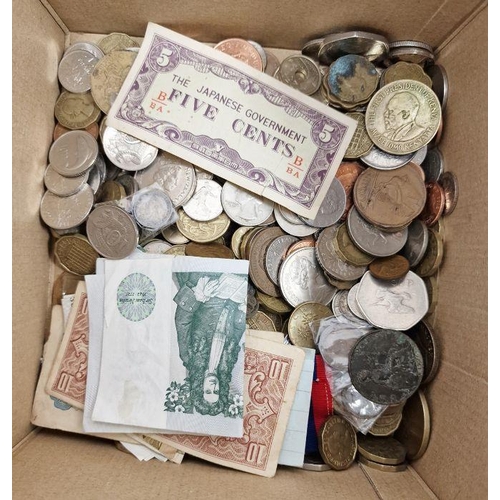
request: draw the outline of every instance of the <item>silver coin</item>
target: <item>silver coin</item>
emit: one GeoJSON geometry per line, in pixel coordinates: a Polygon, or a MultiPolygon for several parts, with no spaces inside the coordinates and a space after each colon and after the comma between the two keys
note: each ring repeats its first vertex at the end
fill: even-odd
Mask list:
{"type": "Polygon", "coordinates": [[[301,225],[303,225],[303,222],[298,215],[293,212],[285,207],[280,205],[276,205],[275,208],[275,212],[277,208],[278,212],[279,211],[281,216],[288,222],[292,224],[301,225]]]}
{"type": "Polygon", "coordinates": [[[380,328],[402,331],[407,330],[419,322],[427,313],[429,306],[427,290],[424,281],[410,270],[403,279],[389,281],[377,280],[368,271],[361,279],[357,294],[357,301],[362,312],[366,318],[371,324],[380,328]]]}
{"type": "Polygon", "coordinates": [[[267,63],[265,69],[265,73],[273,77],[275,73],[279,67],[280,63],[278,58],[277,58],[275,54],[269,51],[265,51],[266,53],[267,63]]]}
{"type": "Polygon", "coordinates": [[[408,228],[408,237],[402,253],[405,258],[409,261],[411,267],[417,266],[423,258],[426,252],[428,246],[429,236],[428,229],[425,223],[421,220],[415,219],[408,228]]]}
{"type": "Polygon", "coordinates": [[[361,284],[357,283],[348,291],[347,299],[347,303],[349,308],[352,313],[360,319],[365,320],[363,313],[359,306],[357,302],[356,296],[358,289],[361,284]]]}
{"type": "Polygon", "coordinates": [[[319,263],[324,271],[338,280],[345,281],[353,281],[359,279],[367,270],[367,266],[355,266],[344,261],[336,253],[333,242],[339,225],[335,225],[326,228],[321,232],[316,243],[315,251],[319,263]]]}
{"type": "Polygon", "coordinates": [[[104,116],[101,121],[99,127],[99,136],[102,144],[105,130],[107,126],[106,124],[107,116],[104,116]]]}
{"type": "Polygon", "coordinates": [[[413,157],[412,162],[420,166],[425,159],[427,155],[428,148],[426,144],[424,146],[415,152],[415,156],[413,157]]]}
{"type": "Polygon", "coordinates": [[[65,177],[56,172],[50,164],[46,169],[44,175],[44,183],[47,189],[55,195],[63,197],[72,195],[78,192],[86,183],[89,177],[89,172],[87,171],[76,177],[65,177]]]}
{"type": "Polygon", "coordinates": [[[196,180],[212,180],[213,178],[213,174],[199,167],[195,166],[194,166],[196,178],[196,180]]]}
{"type": "Polygon", "coordinates": [[[204,222],[212,220],[219,216],[223,211],[221,199],[222,187],[216,182],[212,180],[198,180],[196,184],[195,193],[188,202],[183,205],[183,209],[188,216],[194,220],[201,222],[204,222]]]}
{"type": "Polygon", "coordinates": [[[274,209],[273,211],[267,219],[258,226],[268,226],[273,224],[276,223],[276,219],[274,213],[274,209]]]}
{"type": "Polygon", "coordinates": [[[49,151],[49,161],[55,171],[66,177],[77,177],[91,168],[96,160],[98,153],[98,146],[97,142],[92,135],[85,131],[79,130],[73,130],[62,135],[53,143],[49,151]]]}
{"type": "Polygon", "coordinates": [[[86,225],[86,229],[88,240],[96,251],[105,258],[114,259],[122,259],[130,255],[138,245],[139,232],[136,224],[132,217],[126,212],[120,208],[113,205],[99,205],[93,210],[88,219],[86,225]]]}
{"type": "Polygon", "coordinates": [[[92,190],[94,194],[96,194],[100,187],[103,179],[101,170],[97,164],[93,164],[95,165],[90,169],[88,179],[88,183],[92,190]]]}
{"type": "MultiPolygon", "coordinates": [[[[274,213],[276,220],[281,229],[290,235],[298,237],[303,237],[308,236],[314,234],[318,229],[302,223],[297,224],[291,223],[283,217],[280,207],[278,210],[275,209],[274,213]]],[[[299,218],[299,222],[301,222],[299,218]]]]}
{"type": "Polygon", "coordinates": [[[143,227],[150,230],[160,230],[171,223],[175,211],[171,201],[167,194],[161,189],[150,188],[141,190],[134,195],[132,199],[132,209],[134,217],[138,224],[143,227]]]}
{"type": "Polygon", "coordinates": [[[116,181],[123,186],[125,190],[126,196],[130,196],[136,193],[140,188],[138,183],[135,178],[128,174],[123,173],[117,176],[116,181]]]}
{"type": "Polygon", "coordinates": [[[289,255],[282,264],[279,273],[279,281],[282,293],[286,301],[295,308],[303,302],[317,302],[327,306],[330,303],[336,290],[326,279],[322,271],[317,262],[313,248],[302,248],[289,255]]]}
{"type": "Polygon", "coordinates": [[[307,95],[313,94],[320,88],[322,80],[322,74],[317,64],[311,59],[302,55],[292,55],[283,60],[275,74],[275,77],[282,82],[294,88],[307,95]]]}
{"type": "Polygon", "coordinates": [[[158,152],[157,148],[111,127],[107,126],[103,135],[103,148],[106,155],[113,164],[122,169],[128,171],[136,171],[144,169],[150,165],[155,159],[158,152]]]}
{"type": "Polygon", "coordinates": [[[178,229],[176,224],[174,224],[162,230],[162,235],[165,239],[165,240],[173,245],[181,245],[186,244],[191,241],[183,235],[178,229]]]}
{"type": "Polygon", "coordinates": [[[386,38],[377,34],[359,31],[352,31],[343,33],[335,33],[325,37],[320,47],[318,54],[318,58],[321,64],[329,65],[342,56],[350,54],[365,56],[369,61],[373,61],[384,58],[387,54],[389,49],[389,44],[386,38]]]}
{"type": "Polygon", "coordinates": [[[449,88],[448,77],[444,67],[438,64],[435,64],[426,68],[426,73],[431,77],[432,81],[432,89],[438,97],[441,104],[442,112],[445,108],[447,103],[448,98],[449,88]]]}
{"type": "Polygon", "coordinates": [[[264,72],[266,70],[265,69],[267,65],[267,55],[265,51],[261,45],[256,42],[251,40],[247,40],[257,51],[262,61],[262,67],[264,72]]]}
{"type": "Polygon", "coordinates": [[[421,165],[424,171],[425,175],[425,182],[438,182],[444,170],[444,158],[442,154],[438,148],[430,149],[424,161],[421,165]]]}
{"type": "Polygon", "coordinates": [[[378,257],[384,257],[393,255],[400,251],[404,246],[408,238],[408,227],[396,232],[389,233],[382,230],[371,224],[361,217],[357,209],[353,206],[349,212],[347,219],[347,227],[349,235],[356,246],[365,253],[378,257]]]}
{"type": "Polygon", "coordinates": [[[298,238],[290,235],[284,235],[278,237],[272,241],[267,249],[265,257],[265,265],[266,271],[269,277],[274,284],[279,286],[279,269],[288,249],[291,245],[299,240],[298,238]]]}
{"type": "Polygon", "coordinates": [[[270,217],[273,212],[274,206],[274,202],[249,192],[227,181],[222,188],[221,198],[222,206],[227,215],[235,222],[242,226],[256,226],[262,224],[270,217]]]}
{"type": "Polygon", "coordinates": [[[307,225],[318,228],[324,228],[335,224],[342,216],[345,210],[347,198],[345,190],[340,181],[336,178],[334,178],[320,206],[316,216],[314,219],[301,218],[307,225]]]}
{"type": "Polygon", "coordinates": [[[85,50],[73,50],[63,57],[58,68],[58,79],[63,88],[72,93],[83,93],[89,91],[91,87],[90,79],[93,71],[99,59],[89,52],[85,50]]]}
{"type": "Polygon", "coordinates": [[[426,50],[432,53],[433,51],[433,47],[427,43],[415,40],[398,40],[389,43],[389,49],[403,48],[418,48],[426,50]]]}
{"type": "Polygon", "coordinates": [[[356,316],[351,310],[349,306],[348,299],[350,290],[341,290],[335,294],[332,300],[332,310],[336,318],[344,322],[348,322],[354,325],[359,326],[370,326],[365,320],[360,317],[356,316]]]}
{"type": "Polygon", "coordinates": [[[374,145],[371,150],[365,155],[359,158],[367,165],[373,168],[381,170],[389,170],[396,169],[405,165],[409,162],[413,160],[417,152],[404,155],[393,155],[381,150],[374,145]]]}
{"type": "Polygon", "coordinates": [[[40,208],[40,214],[43,221],[50,227],[57,230],[63,230],[73,228],[83,223],[87,218],[92,208],[94,202],[94,198],[92,190],[86,183],[77,193],[70,196],[61,197],[47,191],[42,198],[40,208]]]}
{"type": "Polygon", "coordinates": [[[318,59],[318,56],[319,50],[323,42],[324,38],[319,38],[308,41],[305,45],[304,45],[301,51],[302,54],[306,56],[310,57],[314,59],[318,59]]]}
{"type": "Polygon", "coordinates": [[[105,55],[100,48],[96,45],[92,43],[88,42],[79,42],[72,45],[65,50],[64,56],[76,50],[83,50],[91,53],[95,58],[100,59],[105,55]]]}
{"type": "Polygon", "coordinates": [[[163,189],[170,197],[174,206],[177,207],[187,202],[193,196],[196,186],[196,179],[195,170],[192,164],[182,159],[164,151],[163,150],[149,167],[136,173],[135,178],[141,188],[149,186],[156,182],[160,185],[163,189]]]}
{"type": "Polygon", "coordinates": [[[145,245],[144,244],[143,248],[146,253],[160,254],[163,254],[172,247],[172,245],[162,240],[157,239],[153,239],[145,245]]]}
{"type": "Polygon", "coordinates": [[[435,57],[432,51],[417,47],[398,47],[390,50],[389,55],[389,60],[393,62],[403,61],[423,65],[428,64],[434,62],[435,57]]]}
{"type": "Polygon", "coordinates": [[[310,471],[320,472],[327,471],[331,471],[332,469],[328,464],[322,463],[306,463],[306,462],[302,465],[302,469],[310,471]]]}
{"type": "Polygon", "coordinates": [[[344,407],[346,411],[354,415],[358,418],[370,419],[375,417],[380,414],[384,407],[367,399],[357,391],[357,390],[353,385],[349,385],[340,392],[339,397],[340,404],[344,407]]]}

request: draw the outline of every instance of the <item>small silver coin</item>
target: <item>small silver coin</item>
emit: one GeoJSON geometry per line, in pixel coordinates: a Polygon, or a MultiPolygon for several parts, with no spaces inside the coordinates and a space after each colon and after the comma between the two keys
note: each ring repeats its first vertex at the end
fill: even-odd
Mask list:
{"type": "Polygon", "coordinates": [[[393,155],[381,150],[374,145],[371,150],[365,155],[360,157],[361,161],[370,167],[381,170],[389,170],[396,169],[405,165],[414,159],[417,152],[404,155],[393,155]]]}
{"type": "Polygon", "coordinates": [[[98,146],[97,142],[92,135],[85,131],[79,130],[73,130],[62,135],[53,143],[49,151],[49,161],[53,169],[58,173],[66,177],[75,177],[79,176],[91,168],[96,160],[98,153],[98,146]]]}
{"type": "Polygon", "coordinates": [[[419,41],[415,40],[398,40],[389,43],[389,49],[403,48],[419,48],[430,52],[434,52],[432,46],[424,42],[419,41]]]}
{"type": "Polygon", "coordinates": [[[300,238],[314,234],[318,229],[314,227],[308,226],[307,224],[299,223],[300,224],[291,223],[286,219],[282,215],[281,209],[275,209],[274,213],[277,223],[284,231],[290,235],[295,236],[300,238]]]}
{"type": "Polygon", "coordinates": [[[155,147],[117,130],[111,127],[107,126],[103,135],[103,148],[106,155],[113,164],[122,169],[128,171],[136,171],[144,169],[150,165],[155,159],[159,150],[155,147]]]}
{"type": "MultiPolygon", "coordinates": [[[[352,311],[350,307],[348,302],[349,294],[350,290],[341,290],[335,294],[332,300],[332,310],[336,318],[343,322],[353,323],[353,325],[366,327],[370,324],[361,317],[363,316],[356,316],[352,311]]],[[[359,310],[361,313],[363,312],[359,310]]]]}
{"type": "Polygon", "coordinates": [[[445,169],[444,166],[444,158],[442,154],[438,148],[434,148],[429,150],[427,155],[424,161],[421,165],[424,171],[425,175],[425,182],[438,182],[441,176],[445,169]]]}
{"type": "Polygon", "coordinates": [[[57,230],[63,230],[73,228],[83,223],[87,218],[92,208],[94,202],[94,198],[92,190],[86,183],[77,193],[70,196],[62,197],[55,195],[48,190],[41,199],[40,213],[42,220],[50,227],[57,230]]]}
{"type": "Polygon", "coordinates": [[[64,177],[54,170],[50,164],[46,169],[44,175],[44,183],[47,189],[55,195],[63,197],[72,195],[78,192],[86,183],[89,177],[89,170],[76,177],[64,177]]]}
{"type": "Polygon", "coordinates": [[[266,53],[267,63],[265,69],[265,73],[273,77],[279,67],[280,63],[279,60],[273,52],[269,51],[265,51],[266,53]]]}
{"type": "Polygon", "coordinates": [[[261,45],[256,42],[252,40],[247,40],[257,51],[262,61],[262,67],[264,72],[266,70],[265,69],[267,65],[267,55],[265,51],[261,45]]]}
{"type": "Polygon", "coordinates": [[[307,95],[312,95],[320,88],[322,80],[322,74],[317,64],[311,59],[302,55],[292,55],[283,60],[275,74],[275,77],[282,82],[294,88],[307,95]]]}
{"type": "Polygon", "coordinates": [[[353,242],[359,249],[368,254],[378,257],[384,257],[394,255],[402,249],[407,241],[408,237],[408,227],[396,232],[389,233],[379,229],[362,218],[354,205],[349,212],[347,219],[347,226],[348,232],[353,242]]]}
{"type": "Polygon", "coordinates": [[[76,50],[83,50],[88,52],[92,54],[95,58],[100,59],[105,55],[98,46],[92,43],[88,42],[78,42],[68,47],[63,55],[65,56],[72,52],[76,50]]]}
{"type": "Polygon", "coordinates": [[[186,244],[191,241],[183,235],[178,229],[176,224],[174,224],[162,230],[162,235],[165,239],[165,240],[173,245],[182,245],[186,244]]]}
{"type": "Polygon", "coordinates": [[[363,314],[370,323],[376,327],[401,331],[407,330],[419,322],[427,313],[429,306],[427,290],[424,281],[413,272],[409,271],[404,278],[398,280],[384,281],[376,279],[368,271],[361,280],[356,299],[363,314]]]}
{"type": "Polygon", "coordinates": [[[147,253],[159,254],[163,254],[172,247],[172,245],[162,240],[157,239],[153,239],[143,246],[144,251],[147,253]]]}
{"type": "Polygon", "coordinates": [[[114,259],[122,259],[130,255],[138,245],[139,232],[136,224],[133,218],[126,212],[120,208],[113,205],[99,205],[93,210],[88,219],[86,225],[86,229],[88,240],[96,251],[105,258],[114,259]]]}
{"type": "Polygon", "coordinates": [[[326,279],[322,271],[317,262],[313,248],[301,248],[288,256],[282,264],[279,273],[279,281],[282,293],[286,301],[291,305],[295,307],[304,302],[317,302],[327,306],[330,303],[336,290],[326,279]]]}
{"type": "Polygon", "coordinates": [[[448,98],[449,88],[448,77],[444,67],[438,64],[430,65],[425,71],[431,77],[432,81],[432,89],[436,94],[441,104],[442,112],[445,108],[447,103],[448,98]]]}
{"type": "Polygon", "coordinates": [[[83,93],[89,91],[91,87],[91,75],[99,59],[89,52],[85,50],[73,50],[64,56],[61,61],[58,68],[58,78],[61,85],[67,91],[74,93],[83,93]]]}
{"type": "Polygon", "coordinates": [[[152,230],[159,230],[171,224],[175,211],[171,201],[167,194],[161,189],[150,188],[141,190],[134,195],[132,199],[132,208],[134,217],[138,224],[147,229],[152,230]]]}
{"type": "Polygon", "coordinates": [[[347,298],[347,303],[349,308],[352,313],[360,319],[365,320],[363,313],[359,306],[357,302],[356,296],[358,289],[361,284],[357,283],[348,291],[347,298]]]}
{"type": "Polygon", "coordinates": [[[196,184],[195,192],[189,201],[182,206],[186,214],[194,220],[201,222],[204,222],[212,220],[219,216],[223,211],[221,199],[222,188],[216,181],[210,180],[198,180],[196,184]]]}
{"type": "Polygon", "coordinates": [[[289,235],[284,235],[278,237],[272,241],[267,249],[265,259],[265,265],[266,271],[269,277],[274,284],[279,286],[279,269],[288,249],[291,245],[299,240],[297,237],[289,235]]]}
{"type": "Polygon", "coordinates": [[[274,202],[249,192],[227,181],[222,188],[221,198],[222,206],[227,215],[235,222],[242,226],[256,226],[262,224],[273,214],[274,202]]]}
{"type": "Polygon", "coordinates": [[[318,59],[318,56],[319,50],[323,42],[324,38],[319,38],[308,41],[305,45],[304,45],[301,51],[302,54],[313,59],[318,59]]]}
{"type": "Polygon", "coordinates": [[[336,178],[334,178],[328,190],[326,195],[321,204],[315,218],[311,219],[301,217],[303,222],[310,226],[318,228],[324,228],[332,225],[339,221],[345,211],[347,198],[345,190],[340,181],[336,178]]]}
{"type": "Polygon", "coordinates": [[[407,241],[403,249],[402,255],[409,261],[411,267],[417,266],[423,258],[426,252],[428,246],[429,238],[428,228],[424,222],[418,219],[415,219],[408,228],[408,236],[407,241]]]}
{"type": "Polygon", "coordinates": [[[428,150],[428,146],[424,144],[424,146],[415,152],[415,156],[413,157],[412,162],[420,166],[425,159],[427,155],[428,150]]]}

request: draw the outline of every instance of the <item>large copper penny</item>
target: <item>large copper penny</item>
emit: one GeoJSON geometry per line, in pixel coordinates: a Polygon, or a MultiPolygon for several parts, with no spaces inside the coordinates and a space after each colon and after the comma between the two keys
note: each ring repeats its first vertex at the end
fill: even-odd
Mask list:
{"type": "Polygon", "coordinates": [[[410,163],[396,170],[384,171],[368,168],[359,176],[354,187],[354,203],[361,216],[373,224],[381,226],[385,229],[395,229],[403,227],[408,224],[421,213],[426,201],[426,190],[424,181],[410,163]]]}
{"type": "Polygon", "coordinates": [[[355,162],[342,162],[339,167],[336,174],[336,178],[340,181],[346,193],[346,207],[344,213],[341,218],[342,221],[346,218],[349,211],[353,204],[353,197],[352,192],[356,181],[359,176],[365,169],[359,163],[355,162]]]}
{"type": "Polygon", "coordinates": [[[378,258],[369,265],[369,269],[374,277],[383,280],[392,280],[404,277],[410,269],[409,261],[404,257],[400,255],[395,255],[387,257],[378,258]]]}
{"type": "Polygon", "coordinates": [[[262,60],[256,48],[246,40],[234,38],[224,40],[217,44],[214,48],[231,56],[247,64],[260,71],[263,71],[263,67],[262,60]]]}
{"type": "Polygon", "coordinates": [[[428,182],[426,185],[427,194],[426,203],[423,210],[419,216],[419,219],[423,221],[428,226],[433,226],[441,216],[445,207],[445,193],[442,187],[436,182],[428,182]]]}
{"type": "Polygon", "coordinates": [[[440,183],[443,188],[445,197],[445,207],[442,215],[450,215],[454,210],[457,204],[458,200],[459,191],[458,186],[458,180],[456,176],[451,172],[446,172],[442,174],[440,179],[440,183]]]}

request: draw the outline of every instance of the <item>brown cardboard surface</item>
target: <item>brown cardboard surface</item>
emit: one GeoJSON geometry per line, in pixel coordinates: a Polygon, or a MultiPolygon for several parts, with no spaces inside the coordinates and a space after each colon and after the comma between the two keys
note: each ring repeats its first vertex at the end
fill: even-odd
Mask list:
{"type": "Polygon", "coordinates": [[[439,291],[438,308],[435,316],[437,336],[442,348],[442,361],[439,373],[428,392],[433,427],[428,452],[413,466],[439,498],[477,499],[486,498],[487,492],[487,71],[487,12],[485,8],[440,54],[440,62],[446,68],[450,81],[450,93],[441,148],[446,162],[446,167],[458,176],[460,191],[459,203],[453,214],[446,219],[445,257],[439,277],[439,291]]]}
{"type": "Polygon", "coordinates": [[[344,31],[348,29],[364,29],[390,35],[392,40],[420,38],[437,47],[478,4],[481,0],[421,0],[417,3],[413,0],[381,0],[377,2],[334,2],[320,3],[310,0],[281,5],[265,0],[258,0],[251,2],[237,2],[230,0],[223,0],[207,4],[192,0],[182,2],[154,0],[131,0],[124,4],[117,2],[103,2],[99,0],[81,0],[75,3],[64,0],[48,0],[71,31],[102,33],[120,31],[137,36],[143,36],[148,21],[152,21],[202,41],[216,42],[229,37],[250,38],[268,46],[298,49],[308,40],[336,31],[344,31]]]}
{"type": "Polygon", "coordinates": [[[149,462],[139,462],[134,456],[118,451],[113,443],[95,439],[43,430],[13,457],[13,499],[20,499],[114,499],[160,498],[169,499],[197,499],[202,498],[206,500],[258,498],[289,500],[311,498],[334,498],[338,500],[375,500],[380,499],[359,466],[354,465],[344,472],[331,471],[318,473],[292,468],[280,467],[274,478],[264,478],[214,465],[189,457],[180,465],[153,460],[149,462]]]}
{"type": "Polygon", "coordinates": [[[48,232],[41,224],[38,216],[40,200],[44,190],[43,175],[47,162],[47,153],[54,125],[53,110],[58,93],[57,76],[57,65],[64,42],[64,34],[38,0],[25,0],[13,3],[13,19],[15,27],[13,31],[13,240],[13,356],[12,360],[13,378],[13,445],[20,441],[32,428],[29,421],[43,343],[44,327],[46,321],[49,273],[48,232]]]}

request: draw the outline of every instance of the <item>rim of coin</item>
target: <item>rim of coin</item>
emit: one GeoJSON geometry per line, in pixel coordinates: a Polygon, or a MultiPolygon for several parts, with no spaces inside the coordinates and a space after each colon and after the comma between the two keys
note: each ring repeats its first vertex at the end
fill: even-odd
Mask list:
{"type": "Polygon", "coordinates": [[[365,119],[365,114],[358,112],[349,112],[345,114],[358,122],[355,132],[347,149],[344,154],[344,158],[350,160],[354,160],[367,155],[374,146],[372,141],[366,132],[365,119]]]}
{"type": "Polygon", "coordinates": [[[382,170],[393,170],[401,167],[412,161],[418,151],[404,155],[395,155],[385,152],[374,145],[367,154],[360,157],[361,161],[370,167],[382,170]]]}
{"type": "Polygon", "coordinates": [[[96,261],[99,256],[86,237],[80,234],[60,236],[55,243],[54,248],[54,254],[59,265],[66,271],[75,275],[82,276],[95,273],[96,261]]]}
{"type": "Polygon", "coordinates": [[[424,161],[422,162],[421,166],[424,170],[426,182],[438,182],[444,170],[444,157],[438,147],[436,147],[429,149],[429,150],[424,161]]]}
{"type": "Polygon", "coordinates": [[[319,434],[319,450],[322,458],[333,470],[346,470],[354,461],[357,450],[357,436],[353,427],[349,422],[339,415],[333,415],[326,420],[321,427],[319,434]]]}
{"type": "Polygon", "coordinates": [[[425,42],[420,41],[416,40],[397,40],[389,43],[389,49],[393,49],[403,47],[414,47],[424,49],[430,52],[434,51],[433,47],[425,42]]]}
{"type": "Polygon", "coordinates": [[[399,426],[402,420],[402,413],[387,421],[380,421],[382,417],[379,417],[373,425],[368,431],[370,435],[384,437],[391,436],[395,433],[399,426]]]}
{"type": "Polygon", "coordinates": [[[442,65],[438,64],[434,64],[427,67],[426,70],[427,74],[431,77],[432,83],[432,87],[441,102],[441,105],[443,112],[446,107],[448,99],[449,89],[449,81],[446,70],[442,65]]]}
{"type": "Polygon", "coordinates": [[[351,238],[347,229],[347,223],[342,223],[338,228],[335,234],[333,242],[335,253],[345,262],[353,266],[362,267],[366,267],[375,260],[374,256],[364,252],[357,247],[351,238]]]}
{"type": "Polygon", "coordinates": [[[241,245],[244,235],[253,229],[253,227],[245,226],[241,226],[235,230],[231,238],[231,248],[237,259],[241,259],[242,257],[240,251],[241,245]]]}
{"type": "Polygon", "coordinates": [[[320,38],[318,38],[310,40],[304,44],[304,45],[301,50],[301,53],[306,56],[316,59],[318,58],[318,55],[321,44],[323,43],[324,37],[320,38]]]}
{"type": "Polygon", "coordinates": [[[271,318],[267,314],[260,310],[257,310],[251,317],[246,320],[247,325],[250,329],[264,331],[277,331],[276,326],[271,318]]]}
{"type": "Polygon", "coordinates": [[[445,199],[445,205],[443,213],[444,217],[450,215],[455,209],[458,203],[459,193],[459,188],[458,179],[456,175],[451,171],[447,171],[442,174],[439,182],[444,191],[445,199]]]}
{"type": "Polygon", "coordinates": [[[444,254],[444,241],[442,236],[434,228],[428,228],[428,235],[429,239],[425,254],[417,266],[414,267],[415,273],[422,278],[429,277],[436,273],[442,262],[444,254]]]}
{"type": "Polygon", "coordinates": [[[130,36],[124,33],[114,32],[104,37],[98,42],[98,46],[103,52],[106,55],[114,51],[123,50],[130,47],[139,47],[139,44],[133,40],[130,36]]]}
{"type": "Polygon", "coordinates": [[[436,182],[428,182],[426,185],[427,196],[424,208],[418,217],[428,226],[432,226],[436,224],[439,219],[442,215],[445,207],[445,193],[442,187],[436,182]]]}
{"type": "Polygon", "coordinates": [[[267,66],[267,55],[265,51],[262,46],[258,43],[252,40],[247,40],[258,52],[261,58],[263,70],[264,72],[267,66]]]}
{"type": "Polygon", "coordinates": [[[390,437],[380,437],[366,436],[362,434],[358,436],[358,452],[367,459],[380,464],[389,465],[398,465],[404,462],[406,457],[406,449],[397,439],[390,437]]]}
{"type": "Polygon", "coordinates": [[[279,286],[279,268],[285,257],[287,252],[291,245],[300,240],[297,237],[285,234],[274,239],[267,248],[265,258],[265,268],[269,278],[270,278],[273,283],[279,286]]]}
{"type": "Polygon", "coordinates": [[[277,314],[285,314],[291,312],[293,309],[288,303],[279,297],[273,297],[266,294],[256,289],[256,296],[259,302],[268,310],[277,314]]]}
{"type": "Polygon", "coordinates": [[[220,243],[213,242],[205,243],[189,242],[185,247],[185,254],[188,256],[192,256],[212,258],[234,259],[235,258],[234,254],[231,249],[220,243]]]}
{"type": "Polygon", "coordinates": [[[64,55],[66,55],[75,50],[83,50],[89,52],[98,59],[101,59],[104,55],[101,49],[95,44],[91,42],[78,42],[71,45],[65,50],[64,55]]]}
{"type": "Polygon", "coordinates": [[[408,236],[402,252],[403,256],[408,259],[411,268],[416,267],[422,260],[427,250],[429,238],[429,232],[425,223],[419,219],[415,219],[408,228],[408,236]]]}
{"type": "Polygon", "coordinates": [[[318,229],[318,228],[310,226],[306,224],[301,222],[300,224],[291,223],[284,218],[279,208],[273,212],[275,213],[276,221],[279,226],[287,234],[301,238],[314,234],[318,229]]]}
{"type": "Polygon", "coordinates": [[[48,191],[52,192],[52,193],[63,197],[72,195],[81,190],[89,178],[89,169],[80,175],[75,177],[66,177],[58,173],[49,163],[44,173],[44,184],[48,191]]]}
{"type": "Polygon", "coordinates": [[[361,454],[358,458],[359,463],[367,467],[381,471],[386,472],[401,472],[407,469],[407,464],[405,463],[394,465],[379,464],[379,463],[367,459],[363,456],[361,454]]]}
{"type": "Polygon", "coordinates": [[[418,64],[425,65],[435,61],[435,57],[434,53],[425,49],[417,47],[400,47],[396,48],[390,49],[389,56],[390,61],[403,61],[418,64]]]}

